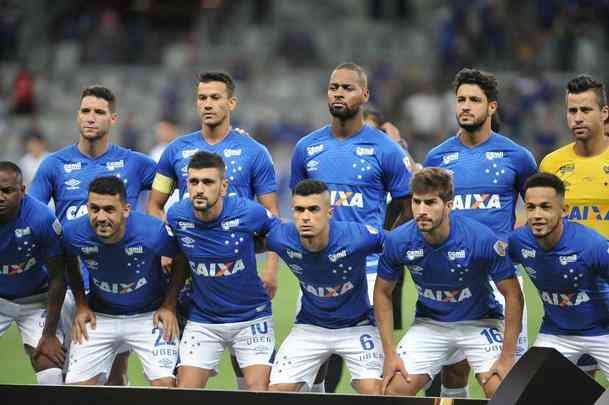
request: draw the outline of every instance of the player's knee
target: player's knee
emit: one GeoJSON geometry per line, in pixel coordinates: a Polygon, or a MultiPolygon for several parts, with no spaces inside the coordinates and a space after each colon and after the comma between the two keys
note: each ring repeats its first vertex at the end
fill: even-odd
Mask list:
{"type": "Polygon", "coordinates": [[[175,387],[176,385],[175,379],[172,377],[164,377],[159,379],[151,380],[150,382],[151,386],[156,387],[175,387]]]}
{"type": "Polygon", "coordinates": [[[413,396],[417,394],[418,390],[413,384],[409,384],[402,378],[395,378],[395,376],[386,389],[384,393],[385,395],[396,396],[413,396]]]}
{"type": "Polygon", "coordinates": [[[466,386],[468,381],[470,369],[469,365],[466,360],[461,361],[461,362],[451,365],[443,367],[442,372],[442,386],[449,388],[460,388],[466,386]]]}
{"type": "Polygon", "coordinates": [[[269,391],[284,392],[298,392],[304,384],[302,383],[287,384],[283,383],[283,384],[279,383],[281,384],[271,384],[267,387],[269,391]]]}
{"type": "Polygon", "coordinates": [[[360,380],[354,380],[352,384],[353,386],[359,394],[370,395],[381,395],[382,381],[374,379],[362,379],[360,380]]]}
{"type": "Polygon", "coordinates": [[[269,383],[268,376],[262,375],[258,375],[254,376],[246,376],[245,381],[248,390],[253,391],[265,391],[269,389],[269,383]]]}

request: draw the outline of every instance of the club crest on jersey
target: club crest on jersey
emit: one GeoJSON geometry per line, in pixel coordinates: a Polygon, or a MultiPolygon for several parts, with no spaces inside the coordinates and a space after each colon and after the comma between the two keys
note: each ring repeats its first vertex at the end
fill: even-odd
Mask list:
{"type": "Polygon", "coordinates": [[[455,303],[456,302],[461,302],[473,296],[472,295],[470,289],[466,287],[462,289],[448,290],[436,290],[428,288],[423,288],[417,285],[416,285],[419,295],[434,301],[455,303]]]}
{"type": "Polygon", "coordinates": [[[0,266],[0,274],[10,276],[23,273],[31,269],[35,266],[37,262],[35,258],[31,256],[27,261],[20,263],[0,266]]]}
{"type": "Polygon", "coordinates": [[[341,251],[328,255],[328,259],[333,263],[339,260],[348,256],[348,253],[346,249],[341,250],[341,251]]]}
{"type": "Polygon", "coordinates": [[[182,243],[183,241],[184,246],[190,248],[194,247],[194,244],[195,240],[187,236],[183,237],[181,239],[182,243]]]}
{"type": "Polygon", "coordinates": [[[569,264],[569,263],[573,263],[577,261],[577,254],[572,254],[574,255],[564,256],[559,256],[559,261],[561,265],[565,266],[569,264]]]}
{"type": "Polygon", "coordinates": [[[497,209],[501,208],[501,203],[500,198],[498,194],[493,194],[487,193],[485,194],[475,194],[455,195],[453,202],[453,209],[459,210],[468,209],[497,209]]]}
{"type": "Polygon", "coordinates": [[[370,225],[366,225],[365,224],[366,228],[370,234],[375,235],[379,233],[379,230],[376,228],[370,225]]]}
{"type": "Polygon", "coordinates": [[[340,284],[336,286],[324,287],[312,285],[312,284],[301,283],[303,289],[309,293],[315,296],[325,298],[329,298],[341,296],[354,288],[353,284],[349,281],[345,282],[347,283],[340,284]]]}
{"type": "Polygon", "coordinates": [[[241,156],[242,152],[242,149],[225,149],[224,152],[224,156],[227,158],[241,156]]]}
{"type": "Polygon", "coordinates": [[[416,265],[409,265],[405,267],[414,275],[421,275],[423,272],[423,267],[416,265]]]}
{"type": "Polygon", "coordinates": [[[93,270],[98,270],[99,268],[99,263],[96,261],[92,259],[85,259],[84,262],[88,269],[93,270]]]}
{"type": "Polygon", "coordinates": [[[416,259],[424,256],[424,251],[421,247],[420,249],[414,250],[410,250],[406,252],[406,256],[408,259],[409,260],[414,260],[416,259]]]}
{"type": "Polygon", "coordinates": [[[602,168],[604,173],[608,175],[609,175],[609,165],[603,165],[602,168]]]}
{"type": "Polygon", "coordinates": [[[456,260],[457,259],[463,259],[466,257],[466,253],[465,250],[460,250],[458,251],[451,251],[447,252],[448,259],[452,261],[456,260]]]}
{"type": "Polygon", "coordinates": [[[324,149],[324,144],[320,144],[318,145],[310,146],[306,148],[307,154],[309,156],[322,152],[324,149]]]}
{"type": "Polygon", "coordinates": [[[93,277],[93,281],[95,286],[101,290],[105,292],[116,294],[127,294],[135,291],[141,288],[148,283],[145,277],[140,277],[137,281],[130,283],[112,283],[104,281],[100,281],[93,277]]]}
{"type": "Polygon", "coordinates": [[[331,198],[331,204],[334,206],[341,206],[350,207],[363,208],[364,206],[362,193],[356,193],[349,191],[337,191],[333,190],[330,194],[331,198]]]}
{"type": "Polygon", "coordinates": [[[355,151],[357,156],[370,156],[374,155],[374,148],[372,147],[356,147],[356,149],[355,151]]]}
{"type": "Polygon", "coordinates": [[[240,223],[239,217],[231,220],[222,222],[221,225],[222,229],[225,231],[227,231],[235,227],[238,227],[240,223]]]}
{"type": "Polygon", "coordinates": [[[542,301],[550,305],[558,306],[562,308],[568,307],[577,306],[583,303],[590,301],[590,297],[588,295],[585,291],[573,292],[561,293],[542,291],[541,296],[542,301]]]}
{"type": "Polygon", "coordinates": [[[178,227],[182,230],[194,229],[195,228],[195,224],[191,222],[183,221],[177,221],[178,227]]]}
{"type": "Polygon", "coordinates": [[[187,158],[191,157],[200,150],[197,148],[193,149],[186,149],[181,152],[183,158],[187,158]]]}
{"type": "Polygon", "coordinates": [[[77,170],[81,170],[82,166],[82,163],[80,162],[74,162],[76,163],[72,163],[64,164],[63,166],[64,170],[66,173],[70,173],[77,170]]]}
{"type": "Polygon", "coordinates": [[[303,257],[302,253],[296,251],[290,250],[292,249],[288,249],[286,250],[286,254],[289,258],[293,259],[297,259],[302,260],[303,258],[303,257]]]}
{"type": "Polygon", "coordinates": [[[569,163],[560,167],[558,171],[559,171],[559,173],[563,175],[569,173],[571,173],[575,171],[575,164],[573,163],[569,163]]]}
{"type": "Polygon", "coordinates": [[[190,268],[195,274],[206,277],[217,277],[230,276],[235,274],[245,269],[245,265],[241,259],[234,262],[216,263],[196,263],[192,261],[189,261],[190,268]]]}
{"type": "Polygon", "coordinates": [[[76,190],[80,189],[80,186],[78,186],[82,183],[80,181],[74,178],[73,178],[63,183],[67,186],[66,189],[69,190],[76,190]]]}
{"type": "Polygon", "coordinates": [[[131,256],[135,254],[143,254],[144,252],[143,246],[134,246],[130,247],[126,247],[125,249],[125,253],[129,256],[131,256]]]}
{"type": "Polygon", "coordinates": [[[493,248],[498,255],[505,258],[507,249],[508,246],[506,242],[499,240],[494,243],[493,248]]]}
{"type": "Polygon", "coordinates": [[[306,170],[309,172],[316,171],[318,170],[319,162],[315,160],[310,160],[306,165],[306,170]]]}
{"type": "Polygon", "coordinates": [[[442,157],[443,164],[447,165],[451,163],[452,162],[457,161],[459,158],[459,154],[458,152],[454,152],[454,153],[447,154],[442,157]]]}
{"type": "Polygon", "coordinates": [[[117,161],[109,162],[106,163],[106,169],[110,171],[113,171],[117,169],[124,168],[124,160],[120,159],[122,160],[117,161]]]}
{"type": "Polygon", "coordinates": [[[504,157],[504,152],[498,152],[488,151],[490,152],[486,152],[485,155],[486,159],[489,160],[499,159],[504,157]]]}
{"type": "Polygon", "coordinates": [[[19,238],[21,238],[25,236],[31,235],[31,230],[29,226],[28,227],[22,228],[16,228],[14,232],[16,237],[19,238]]]}
{"type": "Polygon", "coordinates": [[[84,246],[80,248],[82,253],[86,255],[99,253],[99,247],[97,246],[84,246]]]}
{"type": "Polygon", "coordinates": [[[521,254],[524,260],[525,259],[532,259],[536,257],[536,251],[531,249],[523,249],[525,248],[521,249],[521,254]]]}

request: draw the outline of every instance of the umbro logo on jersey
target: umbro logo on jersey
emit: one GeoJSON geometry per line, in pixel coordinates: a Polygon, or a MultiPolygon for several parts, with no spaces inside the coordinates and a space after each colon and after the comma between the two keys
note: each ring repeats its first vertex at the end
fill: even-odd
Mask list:
{"type": "Polygon", "coordinates": [[[319,162],[315,160],[312,160],[308,162],[306,166],[306,170],[310,172],[318,170],[319,162]]]}
{"type": "Polygon", "coordinates": [[[442,156],[443,164],[447,165],[448,164],[459,159],[459,153],[458,152],[452,153],[442,156]]]}
{"type": "Polygon", "coordinates": [[[521,254],[523,258],[524,259],[535,258],[536,256],[536,252],[535,250],[527,249],[523,249],[525,248],[521,249],[521,254]]]}
{"type": "Polygon", "coordinates": [[[242,149],[225,149],[224,152],[224,156],[227,158],[239,156],[241,156],[242,152],[242,149]]]}
{"type": "Polygon", "coordinates": [[[424,250],[422,249],[419,249],[415,250],[410,250],[406,252],[406,256],[408,259],[409,260],[414,260],[417,258],[423,257],[424,255],[424,250]]]}
{"type": "Polygon", "coordinates": [[[423,272],[423,267],[416,265],[410,265],[405,267],[413,274],[416,275],[421,275],[423,272]]]}
{"type": "Polygon", "coordinates": [[[99,247],[97,246],[84,246],[86,247],[81,247],[81,252],[84,254],[88,254],[99,253],[99,247]]]}
{"type": "Polygon", "coordinates": [[[464,259],[466,255],[466,254],[465,250],[460,250],[458,251],[451,251],[447,252],[447,253],[449,260],[453,261],[457,259],[464,259]]]}
{"type": "Polygon", "coordinates": [[[182,230],[193,229],[195,228],[195,224],[191,222],[183,221],[177,221],[178,227],[182,230]]]}
{"type": "Polygon", "coordinates": [[[81,162],[75,162],[77,163],[72,163],[64,164],[63,166],[64,170],[66,173],[70,173],[77,170],[81,170],[82,166],[81,162]]]}
{"type": "Polygon", "coordinates": [[[191,157],[200,150],[197,148],[195,149],[187,149],[182,151],[181,153],[183,158],[187,158],[191,157]]]}
{"type": "Polygon", "coordinates": [[[475,194],[455,195],[453,202],[453,209],[457,210],[468,209],[490,209],[501,208],[501,203],[499,194],[488,194],[475,194]]]}
{"type": "Polygon", "coordinates": [[[320,145],[310,146],[306,148],[307,153],[309,156],[322,152],[324,149],[324,144],[318,144],[320,145]]]}
{"type": "Polygon", "coordinates": [[[304,271],[302,267],[296,264],[290,264],[288,267],[296,274],[300,274],[304,271]]]}
{"type": "Polygon", "coordinates": [[[117,161],[109,162],[106,163],[106,169],[110,171],[113,171],[117,169],[124,168],[124,160],[120,159],[122,160],[117,161]]]}
{"type": "Polygon", "coordinates": [[[16,228],[14,232],[17,238],[20,238],[26,236],[31,235],[31,230],[29,226],[28,227],[22,228],[16,228]]]}
{"type": "Polygon", "coordinates": [[[189,247],[190,248],[194,247],[194,244],[195,240],[187,236],[181,238],[181,241],[184,243],[185,247],[189,247]]]}
{"type": "Polygon", "coordinates": [[[504,152],[496,152],[488,151],[490,152],[486,152],[485,155],[486,159],[489,160],[499,159],[504,157],[504,152]]]}
{"type": "Polygon", "coordinates": [[[79,185],[82,183],[78,180],[74,178],[73,178],[63,183],[67,186],[67,190],[76,190],[80,189],[79,185]]]}
{"type": "Polygon", "coordinates": [[[559,261],[561,265],[565,266],[570,263],[573,263],[577,261],[577,254],[572,254],[574,255],[565,256],[561,256],[559,257],[559,261]]]}
{"type": "Polygon", "coordinates": [[[143,246],[132,246],[134,247],[129,247],[125,248],[125,253],[129,256],[131,256],[135,254],[143,254],[144,252],[143,246]]]}
{"type": "Polygon", "coordinates": [[[356,154],[359,156],[370,156],[374,155],[374,148],[372,147],[357,147],[356,150],[356,154]]]}
{"type": "Polygon", "coordinates": [[[221,226],[224,231],[227,231],[231,229],[232,228],[239,226],[240,222],[239,218],[237,218],[232,220],[226,221],[221,223],[221,226]]]}
{"type": "Polygon", "coordinates": [[[303,258],[303,257],[302,253],[294,251],[290,249],[287,249],[286,252],[287,256],[292,259],[297,259],[302,260],[303,258]]]}

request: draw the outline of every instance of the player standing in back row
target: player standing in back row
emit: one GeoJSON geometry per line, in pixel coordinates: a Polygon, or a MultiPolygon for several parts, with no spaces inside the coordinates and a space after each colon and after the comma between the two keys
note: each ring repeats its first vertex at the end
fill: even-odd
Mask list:
{"type": "MultiPolygon", "coordinates": [[[[516,203],[519,195],[523,195],[523,189],[526,179],[537,171],[536,163],[531,153],[525,148],[493,130],[493,123],[497,131],[498,84],[495,76],[490,73],[465,68],[458,72],[453,83],[456,97],[456,116],[460,129],[458,133],[433,149],[428,154],[423,165],[427,167],[441,167],[447,169],[453,174],[455,191],[453,209],[460,214],[474,219],[490,227],[502,241],[507,241],[508,235],[514,228],[516,203]]],[[[450,360],[451,367],[443,369],[443,381],[442,396],[457,397],[467,397],[467,377],[470,369],[463,361],[463,356],[460,354],[450,360]]],[[[528,346],[525,315],[518,343],[517,358],[523,355],[528,346]]],[[[503,297],[495,290],[496,299],[503,304],[503,297]]]]}

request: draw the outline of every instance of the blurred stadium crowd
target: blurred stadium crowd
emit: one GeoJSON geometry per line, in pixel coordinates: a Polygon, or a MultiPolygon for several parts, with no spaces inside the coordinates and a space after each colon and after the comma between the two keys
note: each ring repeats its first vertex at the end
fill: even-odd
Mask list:
{"type": "Polygon", "coordinates": [[[54,0],[52,7],[44,0],[0,0],[0,159],[21,160],[26,171],[46,149],[52,151],[76,140],[75,112],[81,87],[98,82],[116,92],[121,120],[112,135],[114,142],[146,153],[157,152],[172,137],[201,127],[195,108],[195,74],[203,70],[227,70],[237,81],[238,107],[231,120],[271,149],[285,198],[292,145],[303,135],[329,120],[325,96],[329,70],[342,61],[353,61],[368,69],[372,103],[399,128],[416,160],[455,131],[454,100],[450,81],[461,67],[476,67],[495,72],[500,82],[499,109],[503,133],[531,149],[538,160],[570,138],[565,124],[564,85],[577,73],[589,73],[606,82],[609,62],[609,0],[321,0],[299,1],[265,0],[95,0],[54,0]]]}

